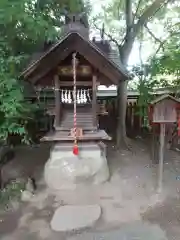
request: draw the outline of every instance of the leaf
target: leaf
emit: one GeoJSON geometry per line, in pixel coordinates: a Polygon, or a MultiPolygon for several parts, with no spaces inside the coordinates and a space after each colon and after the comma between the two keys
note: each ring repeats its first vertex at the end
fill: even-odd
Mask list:
{"type": "Polygon", "coordinates": [[[27,0],[1,0],[0,3],[0,139],[6,140],[10,134],[17,134],[22,136],[22,141],[26,143],[30,142],[27,129],[28,123],[34,119],[35,114],[40,108],[38,105],[27,102],[24,95],[25,92],[21,82],[19,76],[22,71],[27,65],[33,54],[43,50],[44,46],[44,43],[48,41],[53,42],[60,37],[59,32],[54,23],[59,21],[64,14],[63,12],[65,8],[72,12],[77,11],[81,12],[85,11],[87,18],[90,7],[88,0],[85,5],[84,2],[80,0],[39,0],[35,1],[27,0]]]}

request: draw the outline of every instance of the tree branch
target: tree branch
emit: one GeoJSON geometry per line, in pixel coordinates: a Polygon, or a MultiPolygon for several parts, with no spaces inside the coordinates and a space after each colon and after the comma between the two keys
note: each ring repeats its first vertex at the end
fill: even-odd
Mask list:
{"type": "MultiPolygon", "coordinates": [[[[110,41],[115,43],[118,48],[120,46],[119,42],[115,39],[109,34],[104,31],[104,34],[108,37],[110,41]]],[[[100,31],[102,30],[94,23],[93,23],[95,28],[100,31]]]]}
{"type": "Polygon", "coordinates": [[[142,0],[139,0],[137,5],[136,10],[133,17],[133,24],[135,20],[135,19],[137,16],[137,14],[139,10],[142,0]]]}
{"type": "Polygon", "coordinates": [[[121,12],[120,14],[121,4],[122,4],[121,1],[122,0],[120,0],[118,6],[117,7],[117,11],[118,15],[117,13],[118,19],[120,19],[120,16],[121,12]]]}
{"type": "MultiPolygon", "coordinates": [[[[132,27],[129,32],[127,30],[126,34],[125,39],[122,46],[120,50],[121,58],[122,58],[122,62],[126,63],[128,61],[128,57],[132,49],[133,44],[136,37],[140,30],[149,19],[153,16],[165,5],[169,2],[175,1],[173,0],[154,0],[152,4],[148,7],[147,8],[144,12],[139,18],[139,19],[136,24],[131,25],[132,27]]],[[[129,9],[126,9],[126,13],[128,10],[129,9]]],[[[126,6],[127,8],[127,5],[126,6]]]]}
{"type": "Polygon", "coordinates": [[[144,12],[140,17],[137,23],[134,28],[134,32],[136,36],[142,26],[151,18],[160,10],[162,6],[166,5],[170,2],[174,0],[155,0],[144,12]]]}
{"type": "Polygon", "coordinates": [[[132,1],[133,0],[126,0],[125,12],[126,18],[126,33],[124,38],[122,42],[121,43],[122,49],[120,49],[120,53],[122,57],[125,61],[124,60],[124,64],[128,58],[130,51],[131,51],[134,40],[133,22],[132,2],[132,1]]]}
{"type": "Polygon", "coordinates": [[[162,41],[158,38],[157,38],[153,32],[149,29],[146,23],[145,22],[144,26],[147,30],[148,32],[155,40],[157,42],[161,45],[163,46],[163,41],[162,41]]]}
{"type": "Polygon", "coordinates": [[[159,44],[159,46],[156,51],[154,55],[154,56],[159,52],[162,47],[163,49],[164,51],[164,48],[163,48],[165,43],[167,42],[169,38],[176,35],[180,35],[180,32],[172,32],[174,33],[170,33],[168,37],[163,41],[159,44]]]}

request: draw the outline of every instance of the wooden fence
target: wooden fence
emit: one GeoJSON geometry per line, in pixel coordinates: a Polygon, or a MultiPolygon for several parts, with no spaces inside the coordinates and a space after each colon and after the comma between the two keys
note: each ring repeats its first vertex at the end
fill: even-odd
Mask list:
{"type": "Polygon", "coordinates": [[[127,130],[133,134],[137,135],[142,134],[143,130],[148,126],[148,122],[147,107],[142,106],[138,106],[138,105],[135,101],[134,103],[130,103],[127,105],[126,118],[126,122],[127,130]]]}
{"type": "MultiPolygon", "coordinates": [[[[131,136],[143,134],[142,133],[145,127],[148,124],[147,109],[146,107],[142,106],[141,107],[137,105],[137,101],[135,100],[130,100],[132,101],[128,101],[126,115],[126,123],[127,133],[130,137],[131,136]]],[[[106,129],[108,133],[110,133],[114,134],[117,128],[117,104],[115,99],[107,100],[106,103],[106,109],[109,115],[100,117],[100,128],[106,129]]]]}

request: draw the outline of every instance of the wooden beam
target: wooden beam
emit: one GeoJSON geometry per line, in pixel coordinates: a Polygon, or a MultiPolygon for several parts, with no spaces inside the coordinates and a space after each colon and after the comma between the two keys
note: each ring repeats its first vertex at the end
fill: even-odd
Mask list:
{"type": "Polygon", "coordinates": [[[60,93],[59,88],[60,90],[60,83],[58,75],[55,75],[54,78],[54,83],[55,91],[54,89],[55,95],[55,120],[54,124],[55,128],[59,126],[60,124],[60,93]]]}
{"type": "MultiPolygon", "coordinates": [[[[71,142],[75,139],[68,133],[70,132],[62,131],[53,131],[55,132],[48,133],[40,140],[43,141],[71,141],[71,142]]],[[[106,140],[108,141],[112,139],[110,138],[104,130],[100,130],[93,134],[88,132],[84,132],[83,136],[78,138],[79,141],[96,140],[106,140]]]]}
{"type": "MultiPolygon", "coordinates": [[[[92,81],[77,81],[76,84],[78,86],[92,86],[92,81]]],[[[73,86],[73,81],[62,81],[61,83],[60,81],[60,86],[73,86]]]]}
{"type": "MultiPolygon", "coordinates": [[[[62,65],[58,67],[58,73],[59,75],[68,76],[73,76],[73,69],[71,65],[62,65]]],[[[82,76],[88,76],[92,74],[92,70],[90,65],[79,65],[77,68],[77,75],[82,76]]]]}
{"type": "Polygon", "coordinates": [[[97,108],[96,110],[97,104],[97,76],[95,75],[93,75],[92,80],[92,85],[93,83],[92,90],[92,106],[93,122],[93,126],[96,127],[97,127],[97,108]]]}

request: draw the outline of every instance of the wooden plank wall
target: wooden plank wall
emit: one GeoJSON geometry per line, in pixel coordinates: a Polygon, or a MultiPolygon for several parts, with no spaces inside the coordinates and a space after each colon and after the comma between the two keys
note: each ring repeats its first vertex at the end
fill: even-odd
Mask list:
{"type": "MultiPolygon", "coordinates": [[[[127,105],[126,120],[127,134],[132,137],[137,135],[141,135],[144,127],[147,121],[147,116],[144,116],[145,112],[145,107],[143,106],[141,107],[137,105],[137,101],[133,99],[130,100],[129,99],[127,105]]],[[[116,99],[109,99],[111,100],[106,100],[106,108],[109,114],[108,115],[108,116],[101,117],[100,127],[100,129],[102,124],[103,126],[103,128],[107,127],[108,132],[114,134],[116,129],[117,129],[117,106],[116,99]],[[108,128],[111,126],[111,129],[108,128]],[[109,118],[109,120],[106,119],[109,118]],[[103,120],[104,118],[104,122],[103,120]]]]}

